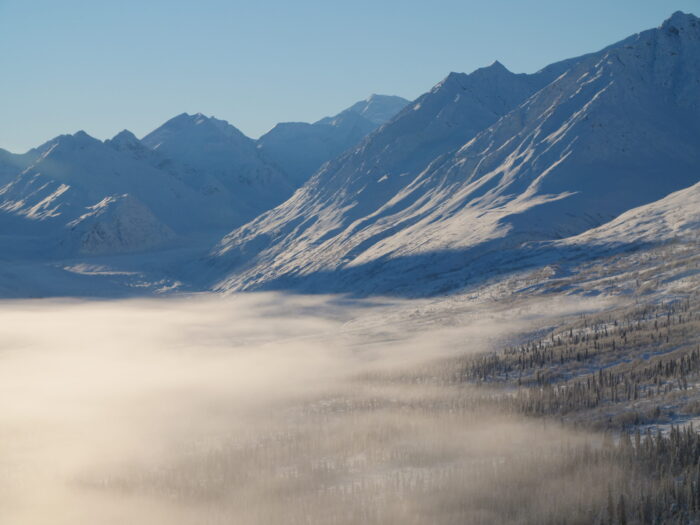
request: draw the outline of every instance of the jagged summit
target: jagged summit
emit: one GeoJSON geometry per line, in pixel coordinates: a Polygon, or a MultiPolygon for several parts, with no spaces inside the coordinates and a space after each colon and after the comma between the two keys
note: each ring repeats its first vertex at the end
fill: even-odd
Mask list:
{"type": "Polygon", "coordinates": [[[511,73],[500,61],[496,60],[490,65],[482,68],[480,68],[476,71],[482,70],[480,71],[500,72],[504,72],[511,73]]]}
{"type": "Polygon", "coordinates": [[[463,85],[465,80],[487,78],[506,75],[509,76],[514,76],[515,74],[506,68],[502,63],[497,60],[487,66],[481,67],[474,70],[470,73],[458,72],[452,71],[440,82],[432,89],[436,90],[442,87],[448,83],[453,82],[463,85]]]}
{"type": "Polygon", "coordinates": [[[660,27],[663,29],[668,29],[672,27],[675,27],[679,29],[685,28],[689,25],[693,27],[700,23],[700,19],[691,13],[686,13],[680,10],[675,12],[668,18],[664,21],[660,27]]]}

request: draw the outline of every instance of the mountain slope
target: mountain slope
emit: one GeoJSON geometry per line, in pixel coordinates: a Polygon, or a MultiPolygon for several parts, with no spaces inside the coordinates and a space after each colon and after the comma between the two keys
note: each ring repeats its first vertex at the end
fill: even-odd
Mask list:
{"type": "Polygon", "coordinates": [[[367,99],[357,103],[333,117],[327,117],[312,124],[296,122],[280,123],[267,133],[258,139],[257,143],[262,156],[278,166],[289,176],[296,185],[300,186],[324,163],[334,158],[355,145],[372,131],[392,118],[407,105],[408,101],[400,97],[381,95],[372,95],[367,99]]]}
{"type": "Polygon", "coordinates": [[[31,161],[31,156],[25,154],[25,155],[14,154],[0,148],[0,185],[8,182],[26,168],[31,161]]]}
{"type": "Polygon", "coordinates": [[[87,212],[67,224],[73,234],[69,240],[78,245],[69,247],[69,253],[91,254],[136,252],[157,248],[176,237],[175,233],[169,227],[158,220],[147,207],[128,194],[106,197],[98,203],[87,208],[87,212]]]}
{"type": "Polygon", "coordinates": [[[231,273],[217,285],[218,290],[295,285],[310,275],[323,276],[328,283],[348,275],[340,290],[360,278],[368,280],[366,287],[384,293],[399,280],[429,279],[431,273],[457,271],[494,250],[510,249],[525,241],[550,239],[576,234],[607,221],[629,209],[647,203],[699,181],[700,150],[700,23],[695,16],[676,13],[659,28],[641,33],[596,53],[552,66],[535,75],[513,75],[498,64],[465,76],[451,75],[351,153],[323,169],[289,201],[226,237],[215,250],[214,266],[231,273]],[[379,283],[389,274],[391,284],[379,283]],[[451,147],[460,149],[439,157],[451,147]]]}
{"type": "Polygon", "coordinates": [[[629,210],[608,223],[575,236],[557,242],[556,246],[574,246],[612,250],[618,247],[641,246],[659,244],[675,240],[700,240],[700,182],[690,187],[673,193],[658,201],[629,210]]]}
{"type": "MultiPolygon", "coordinates": [[[[132,158],[82,132],[71,135],[63,135],[31,151],[34,161],[18,175],[0,188],[0,209],[4,221],[12,224],[12,232],[17,235],[33,235],[46,240],[42,256],[47,259],[53,256],[52,245],[62,254],[66,247],[79,245],[73,237],[85,233],[80,229],[73,228],[79,223],[84,225],[89,217],[96,217],[95,211],[112,196],[130,195],[128,202],[139,202],[138,209],[136,205],[109,207],[111,216],[116,212],[124,223],[129,221],[128,213],[138,211],[137,216],[152,216],[151,223],[163,223],[162,228],[150,228],[150,232],[158,235],[147,242],[143,239],[144,232],[138,232],[135,228],[123,229],[122,233],[138,237],[139,241],[123,237],[112,248],[117,252],[130,245],[157,246],[172,238],[172,230],[184,235],[197,231],[207,222],[205,199],[171,175],[132,158]]],[[[109,247],[103,242],[99,251],[110,251],[109,247]]],[[[120,196],[113,203],[124,202],[120,196]]]]}
{"type": "Polygon", "coordinates": [[[226,122],[200,114],[190,115],[183,113],[167,122],[143,138],[141,143],[158,153],[162,158],[180,165],[184,183],[206,194],[221,194],[221,206],[233,208],[239,218],[236,222],[240,224],[281,202],[292,194],[294,186],[289,179],[276,168],[261,158],[254,141],[226,122]]]}
{"type": "Polygon", "coordinates": [[[318,121],[317,124],[330,124],[336,119],[350,114],[354,114],[360,116],[374,124],[377,127],[389,121],[403,109],[406,107],[409,101],[401,97],[388,95],[373,94],[366,99],[357,102],[348,108],[333,117],[326,117],[318,121]]]}

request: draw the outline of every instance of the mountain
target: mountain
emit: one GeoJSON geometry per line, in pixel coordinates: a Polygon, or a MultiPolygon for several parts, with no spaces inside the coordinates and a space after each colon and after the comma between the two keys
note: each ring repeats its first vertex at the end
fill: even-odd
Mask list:
{"type": "Polygon", "coordinates": [[[36,158],[36,154],[32,151],[22,154],[15,154],[2,149],[0,149],[0,186],[8,182],[9,182],[23,170],[27,168],[36,158]]]}
{"type": "Polygon", "coordinates": [[[353,150],[325,166],[288,201],[225,237],[213,252],[212,266],[228,275],[214,287],[220,290],[291,287],[306,283],[323,291],[349,291],[359,282],[374,293],[389,293],[401,284],[429,280],[431,275],[464,270],[481,257],[528,242],[572,236],[597,226],[634,207],[644,205],[697,182],[700,176],[700,21],[692,15],[676,13],[659,28],[636,34],[599,52],[549,66],[534,75],[514,75],[498,63],[467,75],[452,74],[353,150]]]}
{"type": "Polygon", "coordinates": [[[373,94],[366,99],[357,102],[345,110],[333,117],[326,117],[318,121],[317,124],[332,124],[334,120],[352,114],[360,116],[367,120],[378,127],[392,119],[396,115],[410,102],[402,97],[387,95],[373,94]]]}
{"type": "Polygon", "coordinates": [[[400,97],[375,94],[332,117],[326,117],[312,124],[297,122],[280,123],[267,133],[259,138],[257,144],[262,156],[281,168],[296,185],[300,186],[323,164],[339,155],[357,144],[366,136],[378,127],[391,119],[407,105],[408,101],[400,97]]]}
{"type": "Polygon", "coordinates": [[[183,235],[197,231],[207,222],[206,199],[171,175],[133,158],[80,131],[73,135],[62,135],[27,153],[34,161],[0,188],[0,209],[2,222],[16,235],[34,235],[43,240],[43,257],[64,253],[67,246],[83,246],[75,236],[82,238],[87,234],[86,224],[98,221],[104,228],[107,215],[111,223],[134,224],[129,228],[116,228],[122,237],[110,237],[117,242],[111,248],[106,244],[110,238],[102,239],[99,252],[131,250],[137,247],[152,248],[173,239],[173,230],[183,235]],[[143,238],[146,233],[137,231],[136,224],[163,224],[148,231],[156,236],[147,241],[143,238]]]}
{"type": "Polygon", "coordinates": [[[278,169],[262,159],[254,141],[246,136],[228,122],[199,114],[191,115],[184,113],[173,118],[141,139],[142,144],[158,154],[162,160],[177,165],[183,181],[187,185],[207,195],[217,194],[220,208],[234,210],[237,218],[235,222],[240,224],[281,202],[291,195],[295,185],[278,169]]]}
{"type": "MultiPolygon", "coordinates": [[[[153,250],[173,243],[178,238],[185,242],[210,243],[224,232],[253,218],[291,195],[295,187],[282,172],[260,157],[256,143],[225,121],[203,116],[182,114],[167,122],[141,140],[125,129],[104,143],[81,131],[73,135],[62,135],[22,155],[0,150],[0,228],[7,239],[14,238],[35,247],[30,252],[43,259],[80,254],[122,253],[153,250]]],[[[363,135],[374,125],[354,111],[363,111],[375,119],[383,109],[372,99],[339,117],[347,131],[354,129],[350,123],[353,119],[363,122],[363,135]]]]}

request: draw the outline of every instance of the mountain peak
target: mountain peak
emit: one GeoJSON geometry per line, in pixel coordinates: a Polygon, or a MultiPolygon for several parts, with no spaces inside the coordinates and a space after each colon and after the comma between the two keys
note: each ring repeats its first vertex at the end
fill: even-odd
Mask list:
{"type": "Polygon", "coordinates": [[[503,74],[512,75],[512,72],[507,69],[502,63],[497,60],[495,60],[491,65],[479,68],[472,72],[472,75],[496,75],[503,74]]]}
{"type": "Polygon", "coordinates": [[[73,134],[68,134],[60,135],[45,144],[54,144],[58,146],[71,148],[80,147],[80,148],[98,143],[101,144],[101,141],[91,136],[83,130],[80,130],[73,134]]]}
{"type": "Polygon", "coordinates": [[[431,91],[433,93],[440,91],[445,87],[449,91],[455,88],[463,89],[468,85],[474,82],[482,83],[484,82],[491,83],[495,80],[509,79],[515,75],[510,71],[499,61],[495,60],[491,65],[479,68],[469,73],[450,72],[442,81],[435,85],[431,91]]]}
{"type": "Polygon", "coordinates": [[[137,138],[130,130],[124,129],[118,133],[111,139],[109,139],[110,142],[119,143],[132,143],[139,142],[137,138]]]}
{"type": "Polygon", "coordinates": [[[116,150],[121,151],[129,150],[133,152],[147,149],[142,143],[131,131],[125,129],[120,132],[110,139],[104,141],[105,144],[116,150]]]}
{"type": "Polygon", "coordinates": [[[690,13],[685,13],[679,10],[675,12],[667,19],[662,23],[661,28],[666,29],[673,27],[682,28],[688,25],[695,25],[700,23],[700,19],[694,15],[690,13]]]}
{"type": "Polygon", "coordinates": [[[201,113],[191,115],[187,113],[181,113],[166,122],[158,128],[141,139],[142,143],[152,149],[158,149],[164,141],[176,140],[181,145],[174,148],[184,146],[191,148],[195,148],[197,144],[234,141],[252,144],[252,140],[247,137],[235,127],[224,120],[220,120],[213,117],[208,117],[201,113]]]}
{"type": "Polygon", "coordinates": [[[211,120],[214,120],[213,117],[208,117],[202,113],[199,112],[194,114],[190,114],[186,112],[184,112],[166,121],[165,125],[185,125],[193,123],[196,124],[211,120]]]}
{"type": "MultiPolygon", "coordinates": [[[[193,121],[195,125],[199,125],[210,121],[216,121],[218,120],[213,117],[208,117],[202,113],[198,112],[190,117],[192,121],[193,121]]],[[[229,124],[225,121],[219,121],[227,124],[229,124]]]]}

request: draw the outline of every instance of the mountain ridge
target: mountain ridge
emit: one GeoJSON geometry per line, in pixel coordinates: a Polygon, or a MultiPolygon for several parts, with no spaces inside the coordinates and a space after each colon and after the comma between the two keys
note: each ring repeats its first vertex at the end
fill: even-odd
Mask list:
{"type": "Polygon", "coordinates": [[[476,282],[481,276],[588,254],[592,257],[652,245],[678,236],[690,240],[698,229],[695,212],[700,155],[700,19],[678,11],[656,28],[643,31],[595,52],[551,64],[532,74],[514,74],[498,61],[467,74],[451,72],[427,92],[408,104],[399,97],[372,95],[333,116],[311,123],[280,123],[256,142],[226,121],[198,113],[176,115],[140,140],[127,129],[102,142],[82,131],[59,136],[21,155],[0,150],[0,223],[7,261],[29,260],[31,269],[71,259],[65,268],[82,267],[74,261],[119,255],[131,276],[142,264],[189,289],[228,291],[267,289],[360,294],[435,294],[476,282]],[[275,161],[269,151],[277,139],[281,156],[275,161]]]}
{"type": "Polygon", "coordinates": [[[293,122],[280,123],[259,138],[257,144],[264,158],[281,167],[299,187],[324,164],[359,143],[362,139],[393,118],[409,101],[400,97],[374,94],[333,116],[323,118],[313,123],[293,122]]]}
{"type": "MultiPolygon", "coordinates": [[[[459,253],[452,266],[466,265],[485,251],[512,246],[527,241],[568,236],[599,225],[632,207],[643,205],[697,181],[699,141],[697,92],[693,90],[700,70],[697,19],[692,15],[674,15],[671,23],[632,36],[578,60],[571,60],[548,67],[551,80],[531,94],[513,89],[514,77],[500,65],[480,69],[468,76],[452,74],[355,149],[319,172],[292,199],[226,236],[213,252],[212,263],[230,274],[214,286],[220,290],[254,289],[287,274],[297,280],[377,261],[373,272],[403,272],[401,266],[388,264],[393,259],[426,253],[459,253]],[[464,131],[452,140],[465,140],[454,152],[435,156],[423,170],[406,173],[391,169],[391,152],[380,136],[408,114],[435,100],[438,93],[474,91],[468,102],[477,101],[476,119],[483,127],[470,138],[464,131]],[[498,118],[480,120],[486,107],[495,113],[510,97],[522,99],[512,110],[498,118]],[[645,174],[646,185],[633,184],[636,174],[645,174]],[[510,79],[505,89],[494,89],[503,76],[510,79]],[[358,158],[345,172],[341,164],[354,156],[358,158]],[[379,160],[372,160],[371,148],[381,151],[379,160]],[[666,81],[670,70],[677,71],[673,81],[666,81]],[[635,98],[630,101],[628,94],[636,89],[635,98]]],[[[433,111],[438,122],[450,105],[444,104],[433,111]]],[[[526,76],[516,77],[520,85],[541,79],[526,76]]],[[[415,148],[402,148],[410,156],[415,148]]]]}

